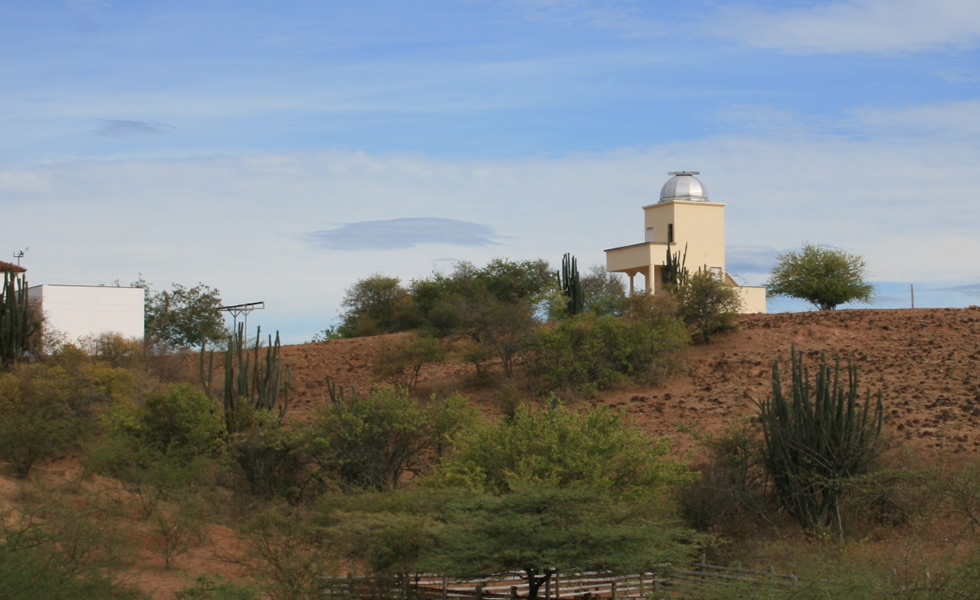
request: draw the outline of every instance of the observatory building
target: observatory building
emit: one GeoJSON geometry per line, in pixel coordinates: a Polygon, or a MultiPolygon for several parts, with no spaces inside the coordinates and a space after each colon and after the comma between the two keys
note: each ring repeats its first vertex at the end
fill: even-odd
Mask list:
{"type": "Polygon", "coordinates": [[[693,272],[700,268],[707,268],[727,284],[736,288],[742,300],[742,313],[766,313],[765,289],[761,287],[740,286],[727,273],[725,263],[725,244],[724,203],[710,202],[706,188],[697,177],[698,171],[670,172],[671,177],[662,187],[659,202],[643,207],[645,215],[645,242],[606,250],[606,269],[611,272],[625,273],[629,278],[630,294],[634,291],[636,274],[643,274],[643,287],[649,293],[657,294],[663,290],[662,276],[668,253],[680,256],[688,270],[693,272]]]}

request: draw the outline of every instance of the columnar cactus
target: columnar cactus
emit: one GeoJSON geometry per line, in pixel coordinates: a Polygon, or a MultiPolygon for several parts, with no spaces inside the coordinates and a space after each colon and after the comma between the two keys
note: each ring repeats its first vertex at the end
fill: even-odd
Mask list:
{"type": "Polygon", "coordinates": [[[0,290],[0,370],[14,363],[30,351],[32,343],[38,336],[40,323],[28,300],[26,276],[4,271],[3,276],[3,286],[0,290]]]}
{"type": "Polygon", "coordinates": [[[877,453],[883,417],[881,392],[873,399],[868,391],[863,402],[859,401],[857,366],[848,364],[846,382],[842,380],[840,360],[838,356],[831,367],[823,354],[815,376],[815,387],[811,387],[809,370],[803,365],[802,352],[798,353],[794,349],[792,357],[791,393],[788,398],[783,394],[777,361],[773,362],[772,398],[758,403],[764,439],[765,462],[782,505],[807,529],[836,525],[841,530],[839,507],[849,479],[867,472],[877,453]]]}
{"type": "Polygon", "coordinates": [[[562,265],[562,270],[559,276],[559,280],[563,296],[566,298],[566,311],[568,316],[573,316],[582,312],[584,308],[584,291],[579,276],[579,272],[577,266],[577,259],[569,253],[566,253],[563,258],[562,265]]]}
{"type": "MultiPolygon", "coordinates": [[[[271,335],[265,353],[264,360],[260,360],[260,347],[261,331],[258,327],[255,345],[251,352],[245,349],[243,325],[239,325],[238,331],[229,339],[225,357],[224,387],[222,396],[227,429],[231,432],[238,431],[242,425],[241,409],[246,406],[251,410],[278,410],[280,420],[284,416],[288,403],[289,372],[282,362],[280,355],[280,340],[278,332],[273,343],[271,335]]],[[[208,360],[205,366],[205,351],[202,347],[200,358],[200,371],[206,392],[212,397],[213,350],[207,353],[208,360]]]]}

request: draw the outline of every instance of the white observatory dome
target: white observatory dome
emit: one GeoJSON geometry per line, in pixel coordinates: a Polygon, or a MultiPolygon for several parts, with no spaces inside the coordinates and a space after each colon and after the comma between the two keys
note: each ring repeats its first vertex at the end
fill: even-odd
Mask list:
{"type": "Polygon", "coordinates": [[[701,182],[695,175],[699,175],[699,171],[680,171],[668,173],[673,176],[665,183],[661,190],[659,202],[680,201],[699,201],[704,202],[708,201],[708,194],[706,189],[701,182]]]}

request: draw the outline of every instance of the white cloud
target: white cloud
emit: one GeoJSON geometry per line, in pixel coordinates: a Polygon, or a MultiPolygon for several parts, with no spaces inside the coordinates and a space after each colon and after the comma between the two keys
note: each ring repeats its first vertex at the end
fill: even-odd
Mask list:
{"type": "Polygon", "coordinates": [[[935,49],[975,47],[980,39],[980,6],[977,2],[960,0],[852,0],[830,3],[819,3],[801,8],[790,8],[768,13],[754,8],[733,8],[712,28],[721,36],[737,39],[750,45],[801,54],[859,52],[891,54],[926,51],[935,49]]]}
{"type": "Polygon", "coordinates": [[[937,104],[907,106],[895,108],[871,107],[859,107],[849,111],[857,121],[856,125],[869,134],[878,135],[916,135],[927,134],[931,136],[941,135],[976,138],[980,133],[980,100],[970,100],[937,104]]]}

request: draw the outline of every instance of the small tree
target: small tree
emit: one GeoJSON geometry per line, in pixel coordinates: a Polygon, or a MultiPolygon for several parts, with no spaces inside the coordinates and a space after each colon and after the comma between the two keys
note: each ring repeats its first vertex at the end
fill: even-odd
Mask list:
{"type": "Polygon", "coordinates": [[[445,360],[446,350],[439,339],[429,336],[423,336],[396,345],[384,347],[374,364],[373,371],[375,375],[392,380],[394,384],[403,386],[411,390],[417,386],[422,367],[427,364],[441,363],[445,360]]]}
{"type": "Polygon", "coordinates": [[[626,297],[626,289],[622,277],[616,273],[610,273],[601,265],[593,265],[590,269],[588,274],[583,276],[581,280],[584,296],[584,311],[592,313],[598,316],[611,315],[620,315],[625,311],[626,297]]]}
{"type": "Polygon", "coordinates": [[[673,288],[679,304],[679,315],[692,330],[692,338],[699,343],[708,343],[713,334],[735,328],[735,317],[741,309],[742,302],[734,286],[727,284],[708,269],[699,269],[698,271],[685,277],[682,282],[673,288]]]}
{"type": "Polygon", "coordinates": [[[417,325],[413,300],[406,289],[402,287],[398,278],[375,274],[367,278],[358,281],[346,291],[342,304],[346,310],[341,316],[341,322],[334,332],[337,336],[346,338],[376,335],[410,329],[417,325]]]}
{"type": "Polygon", "coordinates": [[[202,283],[190,288],[175,283],[170,291],[154,292],[146,281],[141,278],[132,286],[143,288],[145,292],[145,339],[148,345],[160,347],[165,350],[184,350],[222,341],[227,338],[228,332],[221,314],[218,309],[221,305],[220,292],[202,283]]]}
{"type": "Polygon", "coordinates": [[[537,410],[522,404],[511,417],[492,422],[481,420],[462,430],[456,440],[454,452],[441,463],[433,481],[436,485],[465,487],[495,494],[506,494],[527,485],[567,487],[585,486],[618,494],[656,494],[688,478],[691,474],[682,464],[669,457],[669,443],[663,439],[655,440],[615,411],[602,407],[576,412],[567,410],[555,402],[552,408],[537,410]]]}
{"type": "Polygon", "coordinates": [[[593,488],[544,486],[523,486],[504,496],[481,495],[451,504],[442,516],[446,526],[439,530],[439,539],[430,555],[431,568],[459,577],[484,577],[492,574],[517,570],[528,585],[528,598],[533,600],[556,571],[567,572],[601,571],[622,574],[641,572],[672,562],[686,562],[696,550],[690,533],[644,514],[647,504],[617,500],[593,488]]]}
{"type": "Polygon", "coordinates": [[[873,285],[865,281],[866,269],[863,258],[838,249],[834,249],[806,243],[800,252],[791,251],[779,255],[775,266],[766,285],[768,295],[795,297],[809,302],[821,310],[834,310],[838,305],[853,301],[870,302],[874,290],[873,285]]]}

